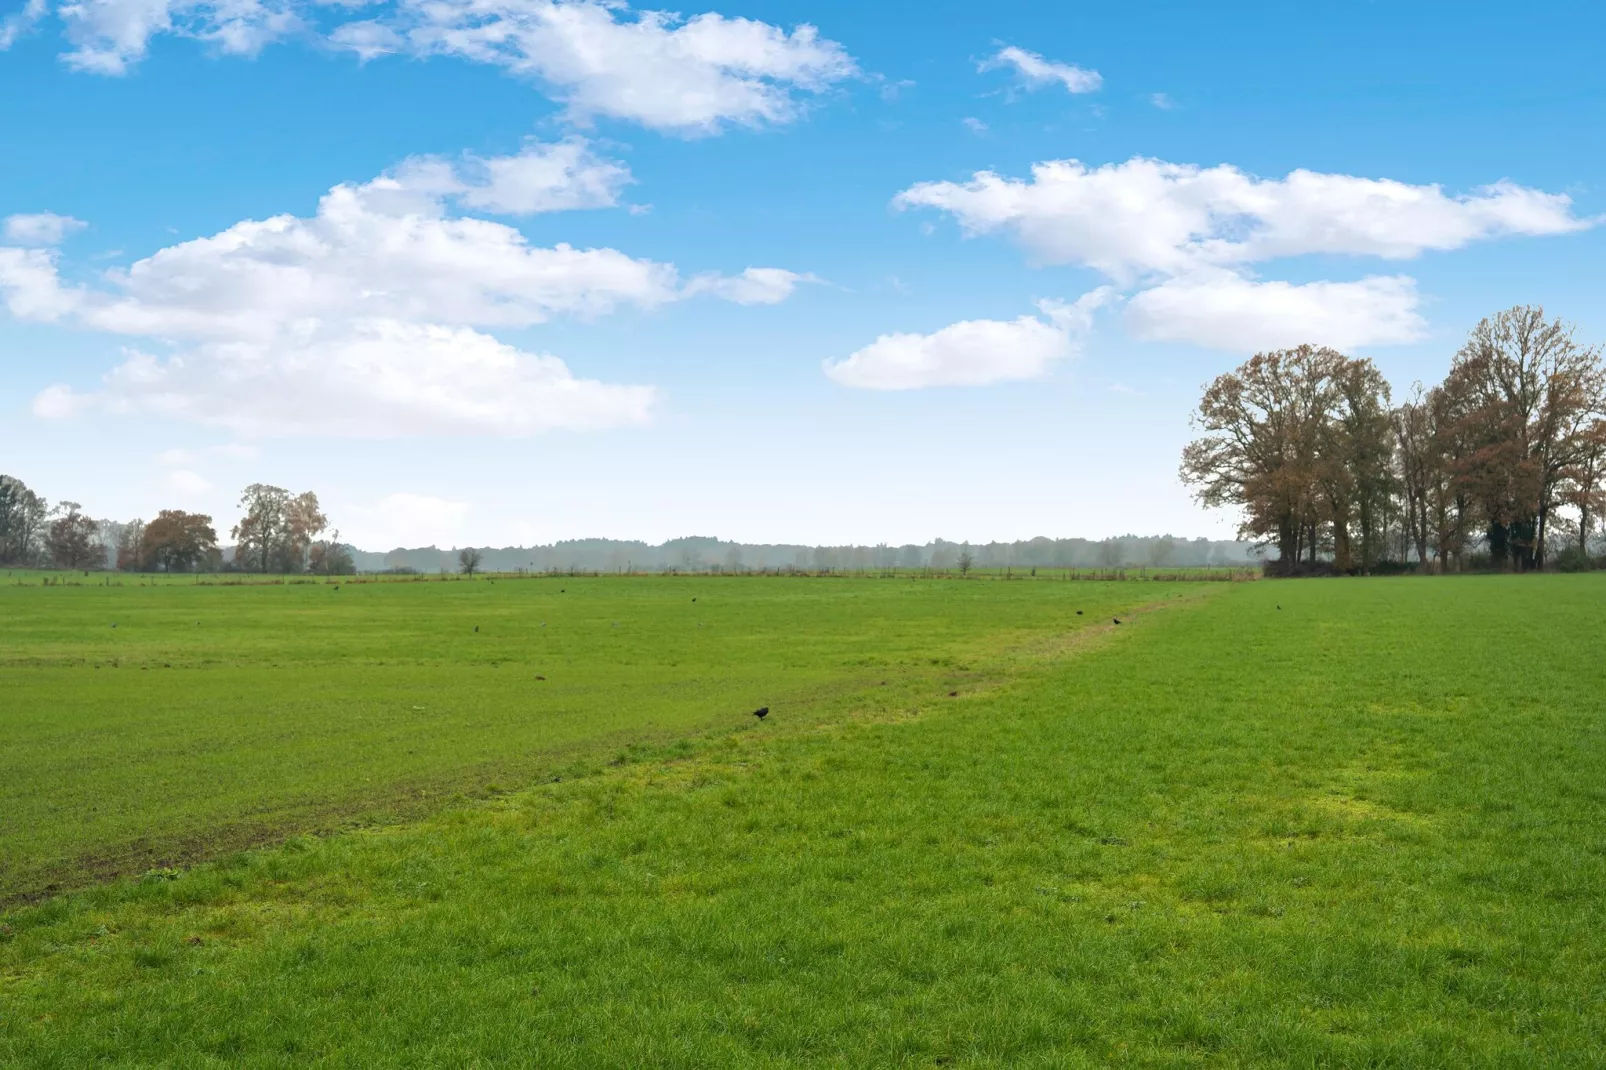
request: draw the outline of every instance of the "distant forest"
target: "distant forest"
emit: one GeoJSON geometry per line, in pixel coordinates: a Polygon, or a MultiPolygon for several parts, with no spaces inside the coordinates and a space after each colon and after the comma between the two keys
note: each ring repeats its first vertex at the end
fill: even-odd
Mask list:
{"type": "MultiPolygon", "coordinates": [[[[711,537],[680,537],[655,546],[644,542],[601,539],[570,540],[536,547],[479,548],[478,568],[485,571],[685,572],[787,570],[955,569],[968,552],[972,568],[1039,568],[1254,566],[1260,561],[1253,543],[1129,535],[1102,540],[1037,538],[1018,542],[956,543],[938,539],[924,545],[822,546],[735,543],[711,537]]],[[[372,572],[411,570],[423,573],[460,570],[460,550],[431,547],[380,552],[350,551],[357,571],[372,572]]]]}

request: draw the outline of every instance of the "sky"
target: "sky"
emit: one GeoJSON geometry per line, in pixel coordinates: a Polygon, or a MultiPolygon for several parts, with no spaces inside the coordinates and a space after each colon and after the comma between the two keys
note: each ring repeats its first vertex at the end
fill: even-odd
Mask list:
{"type": "Polygon", "coordinates": [[[1237,518],[1197,507],[1175,473],[1201,387],[1254,352],[1311,341],[1375,360],[1396,390],[1437,380],[1477,319],[1517,303],[1539,303],[1605,341],[1603,194],[1606,7],[1597,4],[1387,3],[966,3],[726,2],[668,10],[580,0],[0,0],[0,469],[95,516],[129,520],[171,507],[213,514],[223,535],[249,482],[315,491],[344,539],[366,549],[710,535],[747,542],[858,544],[1151,534],[1230,537],[1237,518]]]}

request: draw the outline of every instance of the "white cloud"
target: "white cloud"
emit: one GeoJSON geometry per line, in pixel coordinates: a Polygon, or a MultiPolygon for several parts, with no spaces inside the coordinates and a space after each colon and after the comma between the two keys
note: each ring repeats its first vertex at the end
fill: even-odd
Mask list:
{"type": "Polygon", "coordinates": [[[323,198],[314,218],[283,216],[240,222],[219,234],[174,245],[109,276],[116,292],[81,313],[91,326],[123,334],[255,341],[294,336],[328,319],[387,318],[493,326],[527,326],[559,314],[600,315],[625,304],[649,308],[677,298],[677,273],[672,266],[629,257],[615,250],[532,246],[512,227],[479,219],[446,217],[439,202],[420,197],[388,177],[362,186],[338,186],[323,198]]]}
{"type": "Polygon", "coordinates": [[[351,524],[342,531],[342,539],[355,545],[370,548],[390,547],[455,546],[464,533],[464,521],[470,508],[468,503],[427,495],[403,492],[390,494],[371,506],[349,506],[341,512],[350,517],[351,524]]]}
{"type": "Polygon", "coordinates": [[[1298,170],[1281,179],[1260,179],[1226,165],[1208,168],[1137,158],[1092,169],[1073,159],[1035,164],[1027,181],[979,171],[967,182],[925,182],[898,194],[896,207],[933,207],[953,215],[967,234],[1005,233],[1013,236],[1041,262],[1092,267],[1123,287],[1141,289],[1127,305],[1127,328],[1141,338],[1190,342],[1237,351],[1306,342],[1344,347],[1413,341],[1425,333],[1414,280],[1400,275],[1298,285],[1252,278],[1248,264],[1305,255],[1354,255],[1399,260],[1502,236],[1563,234],[1593,227],[1602,220],[1574,215],[1570,198],[1501,181],[1468,194],[1448,195],[1441,187],[1298,170]]]}
{"type": "Polygon", "coordinates": [[[967,117],[961,120],[962,124],[972,133],[978,135],[986,133],[989,128],[987,123],[975,117],[967,117]]]}
{"type": "Polygon", "coordinates": [[[990,58],[977,64],[980,71],[1004,68],[1014,69],[1028,87],[1035,88],[1058,84],[1074,95],[1093,92],[1102,87],[1103,77],[1096,71],[1085,69],[1069,64],[1047,60],[1041,55],[1013,46],[1006,46],[990,58]]]}
{"type": "Polygon", "coordinates": [[[0,247],[0,295],[11,315],[19,319],[50,322],[60,319],[79,306],[79,293],[62,286],[57,273],[55,251],[42,249],[23,249],[0,247]]]}
{"type": "MultiPolygon", "coordinates": [[[[341,24],[327,40],[367,61],[391,53],[449,56],[497,66],[541,84],[579,122],[602,115],[689,134],[710,134],[730,124],[753,126],[792,121],[802,110],[802,94],[817,93],[859,73],[844,48],[805,23],[788,30],[758,20],[707,13],[686,17],[663,11],[633,12],[623,0],[398,0],[377,17],[341,24]]],[[[225,54],[254,55],[268,44],[315,28],[321,8],[369,6],[360,0],[53,0],[28,0],[25,10],[0,21],[0,51],[53,9],[62,21],[69,48],[62,59],[75,70],[121,76],[146,56],[152,37],[173,35],[206,42],[225,54]]]]}
{"type": "Polygon", "coordinates": [[[31,410],[35,416],[45,419],[66,419],[78,415],[83,409],[84,396],[76,394],[67,386],[58,384],[46,388],[33,398],[31,410]]]}
{"type": "Polygon", "coordinates": [[[264,46],[301,29],[303,22],[288,0],[264,3],[260,0],[71,0],[58,6],[57,13],[65,24],[65,35],[73,47],[63,58],[69,66],[79,70],[106,75],[121,75],[145,56],[151,37],[169,33],[207,42],[228,54],[254,55],[264,46]]]}
{"type": "Polygon", "coordinates": [[[203,494],[213,489],[213,485],[198,473],[184,469],[179,469],[168,472],[163,482],[168,489],[181,494],[192,495],[203,494]]]}
{"type": "Polygon", "coordinates": [[[1073,304],[1050,301],[1039,302],[1041,317],[1024,315],[1012,321],[983,320],[961,321],[930,334],[896,333],[883,335],[843,360],[825,365],[826,375],[846,386],[868,389],[896,390],[938,386],[970,386],[1043,377],[1054,364],[1075,354],[1080,338],[1090,329],[1093,312],[1114,295],[1107,287],[1086,294],[1073,304]]]}
{"type": "Polygon", "coordinates": [[[35,400],[35,413],[62,418],[90,409],[151,412],[225,428],[245,437],[288,435],[390,436],[471,434],[524,435],[552,429],[604,428],[645,422],[657,399],[652,388],[579,379],[559,358],[506,345],[484,329],[530,326],[560,315],[594,316],[625,306],[647,308],[705,293],[743,304],[779,302],[807,277],[776,268],[750,268],[732,279],[709,273],[684,282],[673,265],[632,258],[616,250],[532,247],[519,231],[500,223],[448,215],[440,166],[415,160],[416,167],[360,186],[340,185],[323,198],[313,218],[282,216],[236,224],[221,233],[163,249],[126,269],[106,272],[100,286],[71,290],[60,285],[53,250],[0,249],[0,296],[19,319],[71,319],[88,328],[157,341],[170,348],[166,357],[132,348],[92,395],[52,386],[35,400]]]}
{"type": "Polygon", "coordinates": [[[1175,103],[1165,92],[1157,92],[1150,95],[1149,99],[1151,104],[1155,107],[1161,110],[1171,110],[1175,107],[1175,103]]]}
{"type": "Polygon", "coordinates": [[[576,378],[559,358],[520,350],[475,330],[377,319],[270,343],[207,343],[165,360],[136,351],[108,374],[98,394],[77,397],[69,412],[93,406],[112,411],[141,411],[221,427],[248,437],[303,435],[379,438],[413,435],[486,434],[520,436],[558,429],[597,429],[647,422],[657,395],[651,387],[614,385],[576,378]]]}
{"type": "Polygon", "coordinates": [[[758,125],[791,121],[801,110],[796,92],[817,92],[858,73],[847,51],[805,23],[790,31],[759,21],[710,13],[685,18],[665,12],[630,12],[624,4],[591,0],[403,0],[392,17],[347,24],[330,38],[367,59],[388,52],[452,56],[501,67],[544,84],[577,121],[602,115],[684,133],[713,133],[728,124],[758,125]]]}
{"type": "Polygon", "coordinates": [[[1046,263],[1087,265],[1126,283],[1148,274],[1178,275],[1195,269],[1313,253],[1363,255],[1405,260],[1428,250],[1453,250],[1474,241],[1499,236],[1557,234],[1584,229],[1598,223],[1572,214],[1570,197],[1500,182],[1466,195],[1450,196],[1441,187],[1296,170],[1283,179],[1259,179],[1228,165],[1207,168],[1138,158],[1092,169],[1073,159],[1034,164],[1031,180],[1008,179],[992,172],[979,172],[967,183],[926,182],[900,193],[894,203],[900,207],[932,207],[951,213],[969,234],[1008,232],[1046,263]]]}
{"type": "Polygon", "coordinates": [[[0,51],[7,50],[25,33],[47,13],[47,0],[27,0],[22,10],[0,19],[0,51]]]}
{"type": "Polygon", "coordinates": [[[87,224],[72,217],[45,212],[44,213],[11,215],[4,220],[3,232],[6,240],[20,246],[57,246],[69,235],[85,228],[87,224]]]}
{"type": "Polygon", "coordinates": [[[700,276],[692,280],[685,289],[687,293],[709,293],[741,305],[766,305],[779,303],[790,297],[799,282],[819,282],[813,274],[801,274],[778,268],[750,268],[735,276],[727,277],[713,274],[700,276]]]}
{"type": "Polygon", "coordinates": [[[1427,326],[1419,313],[1415,280],[1404,276],[1371,276],[1355,282],[1322,281],[1298,285],[1280,281],[1258,282],[1227,271],[1213,271],[1171,280],[1136,294],[1126,305],[1125,320],[1129,332],[1144,340],[1187,342],[1239,353],[1286,347],[1308,342],[1340,348],[1412,342],[1424,336],[1427,326]]]}
{"type": "Polygon", "coordinates": [[[634,180],[623,164],[596,156],[585,138],[571,137],[557,143],[527,142],[519,154],[490,158],[467,155],[457,164],[433,156],[408,159],[392,177],[402,189],[419,192],[433,198],[450,196],[464,207],[511,215],[610,207],[616,205],[622,188],[634,180]]]}

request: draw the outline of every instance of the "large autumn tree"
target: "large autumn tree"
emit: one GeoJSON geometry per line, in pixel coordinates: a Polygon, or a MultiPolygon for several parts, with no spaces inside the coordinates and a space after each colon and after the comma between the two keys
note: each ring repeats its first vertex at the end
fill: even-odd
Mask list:
{"type": "Polygon", "coordinates": [[[163,510],[149,523],[144,526],[140,549],[141,565],[143,569],[171,572],[186,572],[195,570],[217,551],[217,536],[210,516],[175,510],[163,510]]]}
{"type": "Polygon", "coordinates": [[[1329,348],[1306,345],[1257,355],[1207,386],[1192,424],[1205,433],[1185,448],[1180,474],[1206,506],[1235,506],[1243,511],[1242,535],[1276,542],[1284,571],[1291,571],[1302,558],[1316,561],[1326,531],[1344,568],[1353,565],[1352,531],[1359,530],[1363,565],[1376,556],[1377,521],[1391,484],[1387,386],[1369,361],[1355,360],[1329,348]]]}
{"type": "Polygon", "coordinates": [[[1540,306],[1517,306],[1480,321],[1454,359],[1444,386],[1452,426],[1445,428],[1467,447],[1453,462],[1453,474],[1480,510],[1491,557],[1497,566],[1543,567],[1546,534],[1577,473],[1589,468],[1597,422],[1606,412],[1606,378],[1597,348],[1577,344],[1573,327],[1559,319],[1549,320],[1540,306]]]}
{"type": "Polygon", "coordinates": [[[46,530],[45,548],[51,563],[57,568],[78,569],[103,568],[106,563],[106,550],[100,539],[100,524],[82,513],[80,504],[73,502],[60,502],[57,508],[57,517],[46,530]]]}
{"type": "Polygon", "coordinates": [[[231,531],[236,543],[235,561],[241,567],[260,572],[297,573],[306,571],[314,539],[328,527],[328,521],[322,512],[316,494],[309,492],[294,496],[283,488],[265,484],[252,484],[245,489],[240,500],[244,515],[231,531]]]}

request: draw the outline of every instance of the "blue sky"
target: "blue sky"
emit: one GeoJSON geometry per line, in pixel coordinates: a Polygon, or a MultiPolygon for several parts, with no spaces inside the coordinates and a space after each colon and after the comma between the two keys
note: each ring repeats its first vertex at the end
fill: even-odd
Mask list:
{"type": "Polygon", "coordinates": [[[1232,516],[1198,510],[1174,476],[1200,386],[1256,349],[1310,340],[1375,358],[1397,389],[1440,377],[1469,326],[1502,306],[1537,301],[1602,340],[1601,120],[1605,79],[1594,56],[1606,19],[1598,5],[1386,4],[955,4],[723,3],[658,17],[648,8],[527,0],[357,5],[109,0],[61,5],[0,6],[0,147],[0,470],[113,519],[190,507],[232,523],[238,489],[254,480],[317,491],[346,535],[363,547],[712,534],[747,541],[862,542],[1231,532],[1232,516]]]}

